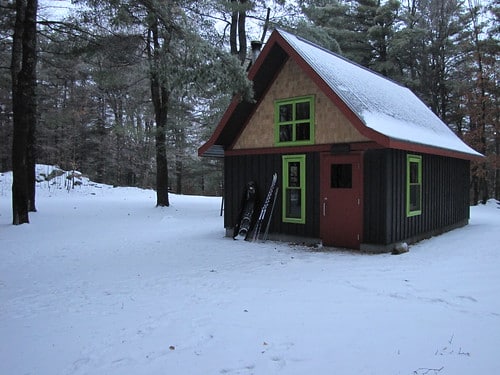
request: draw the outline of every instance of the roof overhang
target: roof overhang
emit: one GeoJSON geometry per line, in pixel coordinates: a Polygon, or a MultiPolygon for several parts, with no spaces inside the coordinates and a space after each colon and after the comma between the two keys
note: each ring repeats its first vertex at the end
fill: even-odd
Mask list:
{"type": "Polygon", "coordinates": [[[198,155],[202,156],[223,157],[221,156],[210,155],[211,151],[215,145],[218,150],[215,154],[220,155],[220,149],[226,150],[234,141],[243,129],[260,101],[261,101],[267,91],[289,56],[280,45],[275,40],[280,36],[276,33],[273,33],[255,62],[251,67],[248,73],[248,79],[253,82],[254,102],[243,101],[239,96],[235,96],[219,122],[214,132],[208,141],[198,149],[198,155]]]}
{"type": "Polygon", "coordinates": [[[248,78],[253,82],[254,96],[254,103],[242,101],[239,97],[235,97],[221,119],[211,137],[198,151],[199,156],[216,157],[223,157],[225,153],[235,141],[248,122],[253,113],[283,66],[289,58],[293,59],[305,73],[338,108],[356,129],[359,133],[382,147],[398,149],[415,152],[432,154],[470,160],[479,160],[484,157],[479,154],[475,155],[444,148],[435,147],[410,141],[391,138],[367,126],[363,121],[335,92],[299,53],[283,38],[279,32],[274,31],[257,59],[248,72],[248,78]]]}

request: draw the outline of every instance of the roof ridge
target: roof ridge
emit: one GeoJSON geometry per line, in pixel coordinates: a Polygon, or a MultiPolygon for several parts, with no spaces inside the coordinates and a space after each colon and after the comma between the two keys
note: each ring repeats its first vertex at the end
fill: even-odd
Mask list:
{"type": "MultiPolygon", "coordinates": [[[[259,101],[266,95],[267,91],[290,57],[340,111],[345,117],[347,124],[351,124],[360,134],[386,148],[396,149],[473,160],[482,156],[457,136],[411,89],[347,58],[283,29],[275,28],[265,47],[249,73],[249,77],[258,89],[259,101]]],[[[241,102],[236,97],[224,114],[212,136],[199,150],[200,155],[224,156],[226,148],[230,148],[256,109],[256,103],[241,102]]]]}

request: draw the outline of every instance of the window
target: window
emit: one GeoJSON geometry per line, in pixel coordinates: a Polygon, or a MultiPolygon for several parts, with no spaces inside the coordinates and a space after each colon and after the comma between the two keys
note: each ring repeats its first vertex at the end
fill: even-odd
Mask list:
{"type": "Polygon", "coordinates": [[[312,144],[314,141],[314,96],[308,96],[292,99],[280,100],[275,102],[275,141],[277,145],[301,145],[312,144]]]}
{"type": "Polygon", "coordinates": [[[348,189],[352,188],[352,164],[331,164],[331,173],[330,177],[331,181],[330,188],[341,188],[348,189]]]}
{"type": "Polygon", "coordinates": [[[291,155],[282,157],[283,179],[283,209],[282,216],[283,222],[296,223],[305,224],[305,159],[306,159],[305,155],[291,155]]]}
{"type": "Polygon", "coordinates": [[[408,217],[413,216],[420,215],[422,210],[421,204],[422,198],[421,194],[422,188],[422,161],[421,156],[415,155],[407,155],[407,186],[406,207],[407,215],[408,217]]]}

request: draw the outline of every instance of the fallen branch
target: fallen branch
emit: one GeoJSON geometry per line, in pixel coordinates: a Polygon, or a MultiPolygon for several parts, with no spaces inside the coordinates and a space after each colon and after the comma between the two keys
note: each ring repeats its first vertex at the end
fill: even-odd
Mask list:
{"type": "Polygon", "coordinates": [[[432,368],[420,368],[414,371],[413,374],[416,375],[424,375],[428,374],[432,371],[436,374],[445,368],[444,367],[443,365],[442,367],[438,369],[432,368]]]}

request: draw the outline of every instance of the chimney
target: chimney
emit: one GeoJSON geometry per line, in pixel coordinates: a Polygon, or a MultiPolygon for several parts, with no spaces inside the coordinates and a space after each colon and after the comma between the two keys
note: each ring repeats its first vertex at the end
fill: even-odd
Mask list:
{"type": "Polygon", "coordinates": [[[253,40],[255,41],[251,41],[251,46],[252,60],[252,64],[254,64],[258,57],[260,53],[262,46],[263,43],[261,41],[253,40]]]}

